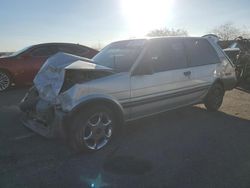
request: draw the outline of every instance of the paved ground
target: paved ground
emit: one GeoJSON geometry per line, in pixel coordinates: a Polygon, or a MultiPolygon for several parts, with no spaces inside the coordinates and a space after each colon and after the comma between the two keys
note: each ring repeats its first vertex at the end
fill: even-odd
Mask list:
{"type": "Polygon", "coordinates": [[[94,182],[97,188],[100,184],[104,187],[168,187],[203,188],[226,187],[239,188],[250,187],[250,91],[248,87],[244,89],[236,89],[227,93],[222,107],[218,113],[208,113],[201,105],[182,109],[166,113],[129,124],[125,129],[119,143],[112,145],[107,148],[96,153],[76,155],[69,148],[59,141],[45,139],[24,128],[19,121],[20,113],[16,105],[27,89],[16,89],[0,94],[0,187],[54,187],[89,187],[94,182]]]}

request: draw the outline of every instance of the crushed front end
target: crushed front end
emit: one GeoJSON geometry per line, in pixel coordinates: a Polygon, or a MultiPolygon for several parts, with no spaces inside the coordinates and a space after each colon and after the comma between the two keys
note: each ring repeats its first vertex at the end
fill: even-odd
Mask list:
{"type": "Polygon", "coordinates": [[[65,109],[73,103],[78,103],[77,99],[88,94],[87,83],[92,80],[104,77],[112,74],[111,69],[94,64],[91,60],[68,54],[62,53],[58,53],[47,60],[34,79],[34,85],[27,93],[20,103],[19,106],[23,113],[22,122],[26,127],[43,136],[48,138],[57,137],[66,138],[68,130],[68,119],[71,114],[70,109],[65,109]]]}
{"type": "Polygon", "coordinates": [[[58,109],[57,108],[54,104],[39,97],[39,93],[35,87],[32,87],[25,96],[22,100],[19,106],[21,110],[23,113],[21,120],[24,125],[32,130],[37,133],[45,137],[50,138],[55,137],[59,137],[66,138],[65,131],[63,126],[63,122],[65,122],[65,113],[58,109]]]}

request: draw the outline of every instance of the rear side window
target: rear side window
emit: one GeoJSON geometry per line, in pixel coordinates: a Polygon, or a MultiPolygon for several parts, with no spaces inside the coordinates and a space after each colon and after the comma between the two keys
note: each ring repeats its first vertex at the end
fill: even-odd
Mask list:
{"type": "Polygon", "coordinates": [[[62,52],[64,52],[76,55],[81,56],[89,51],[88,50],[88,49],[79,45],[61,45],[63,46],[59,46],[59,50],[62,52]]]}
{"type": "Polygon", "coordinates": [[[55,47],[49,46],[45,47],[45,46],[43,47],[39,47],[35,49],[31,52],[32,56],[43,57],[45,57],[53,55],[56,53],[57,53],[57,49],[55,47]]]}
{"type": "Polygon", "coordinates": [[[194,66],[199,66],[203,65],[214,64],[219,62],[219,59],[216,52],[206,39],[186,39],[185,41],[185,45],[188,53],[189,61],[189,66],[193,67],[194,66]]]}
{"type": "Polygon", "coordinates": [[[150,46],[147,53],[148,57],[147,57],[153,64],[154,72],[161,72],[170,70],[187,68],[187,59],[183,43],[181,39],[162,39],[160,40],[156,40],[151,42],[150,46]]]}

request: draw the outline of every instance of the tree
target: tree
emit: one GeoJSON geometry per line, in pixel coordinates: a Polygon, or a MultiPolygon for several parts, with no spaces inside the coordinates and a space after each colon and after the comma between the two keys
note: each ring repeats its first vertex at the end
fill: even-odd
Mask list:
{"type": "Polygon", "coordinates": [[[240,36],[242,36],[244,38],[248,38],[250,37],[250,33],[248,29],[245,27],[237,27],[232,23],[229,22],[221,25],[213,29],[211,32],[219,37],[220,39],[225,40],[232,40],[240,36]]]}
{"type": "Polygon", "coordinates": [[[188,36],[188,32],[186,30],[180,29],[172,29],[165,28],[161,29],[156,29],[151,31],[146,35],[150,37],[165,36],[188,36]]]}
{"type": "Polygon", "coordinates": [[[250,29],[245,26],[242,26],[241,33],[240,37],[241,36],[244,38],[250,39],[250,29]]]}

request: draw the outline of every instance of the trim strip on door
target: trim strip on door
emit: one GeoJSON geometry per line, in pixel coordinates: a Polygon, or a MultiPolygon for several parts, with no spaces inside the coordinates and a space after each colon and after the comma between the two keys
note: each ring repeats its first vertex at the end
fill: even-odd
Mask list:
{"type": "Polygon", "coordinates": [[[192,94],[190,93],[201,91],[209,88],[212,85],[207,85],[205,86],[197,87],[195,88],[182,91],[174,92],[175,93],[166,94],[154,97],[150,97],[145,99],[140,99],[135,101],[131,101],[122,103],[121,104],[124,108],[137,106],[142,105],[149,103],[155,102],[172,98],[184,95],[192,94]]]}

